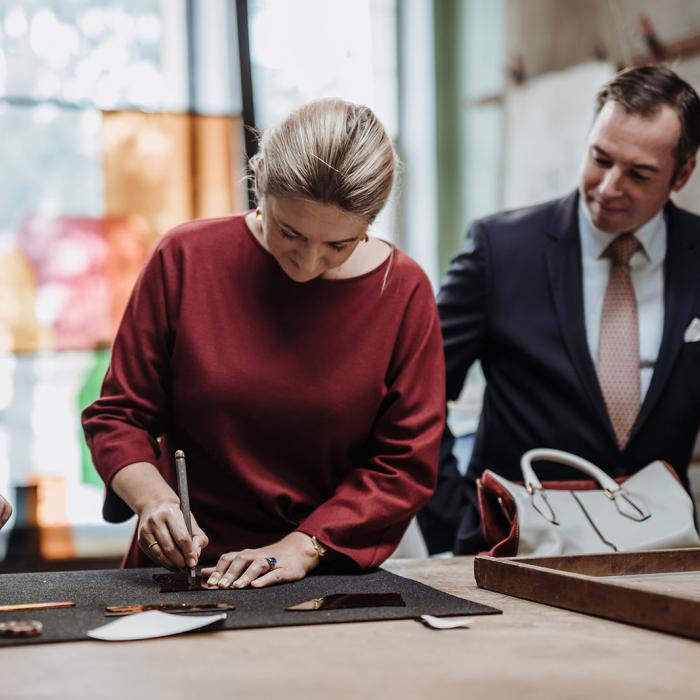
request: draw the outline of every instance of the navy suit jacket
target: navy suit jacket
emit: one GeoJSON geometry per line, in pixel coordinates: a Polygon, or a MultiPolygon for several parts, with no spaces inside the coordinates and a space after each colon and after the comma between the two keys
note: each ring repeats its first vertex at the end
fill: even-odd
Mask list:
{"type": "MultiPolygon", "coordinates": [[[[452,262],[438,297],[445,349],[448,401],[458,398],[469,366],[479,358],[487,381],[480,421],[466,479],[460,476],[451,453],[453,439],[448,429],[443,442],[438,491],[418,517],[431,552],[454,548],[460,554],[484,549],[475,494],[475,481],[487,467],[512,480],[521,479],[519,460],[524,451],[537,447],[557,448],[583,456],[614,476],[630,475],[655,459],[663,459],[674,465],[687,489],[687,468],[700,424],[700,342],[683,342],[684,331],[695,316],[700,317],[700,218],[668,203],[665,210],[668,234],[665,267],[665,311],[662,341],[651,382],[629,440],[623,451],[618,448],[587,343],[584,317],[581,254],[577,215],[578,193],[565,198],[475,221],[463,250],[452,262]]],[[[581,478],[581,474],[560,465],[542,463],[537,468],[541,479],[581,478]]]]}

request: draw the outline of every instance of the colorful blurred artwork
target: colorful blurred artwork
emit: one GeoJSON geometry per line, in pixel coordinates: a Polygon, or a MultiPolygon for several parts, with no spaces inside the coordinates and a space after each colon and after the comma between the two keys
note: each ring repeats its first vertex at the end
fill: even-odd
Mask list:
{"type": "MultiPolygon", "coordinates": [[[[17,233],[17,250],[31,272],[23,286],[15,291],[16,298],[33,299],[34,320],[40,327],[37,337],[42,339],[42,345],[21,347],[16,341],[10,351],[29,352],[46,349],[65,350],[90,350],[108,345],[115,331],[131,288],[148,251],[145,239],[136,228],[126,220],[95,219],[84,217],[63,217],[51,219],[32,217],[25,220],[17,233]]],[[[7,337],[12,333],[11,327],[6,327],[2,336],[7,337]]]]}
{"type": "MultiPolygon", "coordinates": [[[[0,534],[0,559],[10,563],[115,556],[124,552],[134,524],[105,525],[101,515],[103,488],[83,439],[79,413],[97,397],[109,361],[111,344],[138,273],[159,238],[173,226],[193,218],[225,215],[246,208],[242,120],[235,110],[223,108],[215,114],[194,114],[188,100],[186,5],[182,0],[94,0],[69,4],[56,0],[12,0],[0,6],[0,157],[3,179],[0,189],[0,492],[14,504],[14,515],[0,534]]],[[[225,83],[229,73],[221,71],[216,74],[225,83]]]]}
{"type": "MultiPolygon", "coordinates": [[[[102,482],[96,474],[80,428],[80,411],[97,397],[109,360],[109,349],[136,278],[155,243],[172,226],[192,218],[224,215],[245,208],[245,191],[234,183],[235,163],[242,169],[242,123],[240,118],[111,111],[101,115],[99,152],[104,195],[102,216],[83,215],[80,211],[53,216],[28,211],[10,234],[4,236],[6,250],[0,257],[0,491],[17,505],[9,527],[0,532],[0,555],[60,559],[111,550],[102,538],[96,547],[95,538],[84,535],[101,523],[102,482]]],[[[113,548],[122,552],[132,526],[120,529],[113,548]]]]}

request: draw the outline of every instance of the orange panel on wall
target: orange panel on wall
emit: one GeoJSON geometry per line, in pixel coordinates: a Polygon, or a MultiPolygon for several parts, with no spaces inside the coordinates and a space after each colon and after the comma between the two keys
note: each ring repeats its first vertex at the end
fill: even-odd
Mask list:
{"type": "Polygon", "coordinates": [[[102,129],[106,211],[109,216],[138,216],[145,222],[151,243],[172,227],[190,219],[228,215],[246,207],[245,191],[242,181],[243,165],[243,128],[241,118],[129,111],[104,112],[102,129]]]}

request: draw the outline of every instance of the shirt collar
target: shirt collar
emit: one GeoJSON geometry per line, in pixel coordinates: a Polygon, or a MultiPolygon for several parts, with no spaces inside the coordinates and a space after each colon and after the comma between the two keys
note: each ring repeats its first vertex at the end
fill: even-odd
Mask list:
{"type": "MultiPolygon", "coordinates": [[[[650,263],[658,263],[664,259],[666,250],[666,224],[663,209],[634,233],[641,246],[641,251],[650,263]]],[[[587,259],[597,260],[601,257],[614,238],[594,226],[590,218],[590,214],[582,198],[579,198],[578,211],[578,221],[580,236],[582,256],[587,259]]]]}

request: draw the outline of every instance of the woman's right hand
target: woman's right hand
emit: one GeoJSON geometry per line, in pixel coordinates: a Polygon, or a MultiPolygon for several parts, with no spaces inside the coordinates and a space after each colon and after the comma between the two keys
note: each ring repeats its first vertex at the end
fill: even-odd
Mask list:
{"type": "Polygon", "coordinates": [[[192,537],[188,533],[178,501],[161,501],[151,505],[144,507],[139,516],[137,540],[141,550],[155,562],[169,569],[180,569],[196,566],[202,550],[208,543],[208,538],[198,525],[195,518],[191,515],[192,537]]]}

